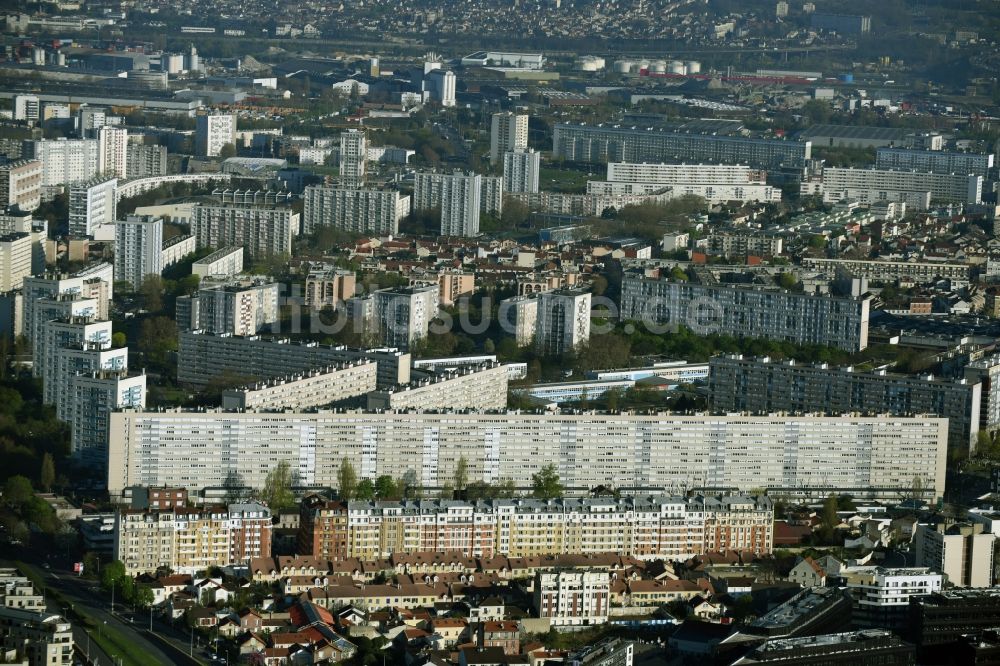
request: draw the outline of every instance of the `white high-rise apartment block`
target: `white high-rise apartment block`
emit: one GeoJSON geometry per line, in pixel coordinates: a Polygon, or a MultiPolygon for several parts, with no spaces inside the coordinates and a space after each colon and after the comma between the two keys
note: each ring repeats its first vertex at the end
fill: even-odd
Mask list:
{"type": "Polygon", "coordinates": [[[108,113],[104,108],[83,106],[79,110],[79,131],[82,136],[92,138],[96,137],[99,130],[107,124],[108,118],[108,113]]]}
{"type": "Polygon", "coordinates": [[[37,160],[17,160],[0,164],[0,210],[10,207],[16,207],[23,212],[30,212],[36,209],[41,203],[41,192],[44,170],[42,163],[37,160]]]}
{"type": "Polygon", "coordinates": [[[538,297],[538,304],[535,343],[536,352],[545,355],[562,355],[573,351],[589,340],[590,332],[591,294],[585,291],[569,289],[558,289],[541,293],[538,297]]]}
{"type": "Polygon", "coordinates": [[[72,237],[94,236],[99,226],[115,224],[116,219],[116,196],[117,178],[106,178],[100,177],[74,185],[69,188],[69,232],[72,237]]]}
{"type": "Polygon", "coordinates": [[[128,129],[121,127],[103,126],[98,131],[99,155],[98,171],[104,176],[114,176],[120,179],[127,179],[128,137],[128,129]]]}
{"type": "Polygon", "coordinates": [[[71,405],[68,421],[71,428],[71,451],[73,456],[86,466],[103,469],[107,463],[107,447],[110,413],[116,409],[131,408],[141,409],[145,407],[146,393],[146,374],[129,376],[126,371],[99,371],[83,374],[75,374],[69,378],[68,394],[71,405]]]}
{"type": "Polygon", "coordinates": [[[959,587],[992,587],[994,583],[994,560],[997,535],[984,531],[984,525],[978,522],[973,524],[935,525],[918,525],[914,536],[916,565],[928,567],[947,576],[949,584],[959,587]]]}
{"type": "Polygon", "coordinates": [[[351,129],[341,133],[340,137],[339,160],[339,174],[341,185],[345,187],[354,188],[360,187],[364,184],[366,176],[367,146],[367,139],[363,130],[351,129]]]}
{"type": "Polygon", "coordinates": [[[821,499],[833,492],[851,494],[858,498],[897,498],[911,488],[915,477],[926,479],[925,496],[938,498],[944,492],[947,455],[947,419],[918,417],[677,414],[529,413],[366,413],[362,412],[270,413],[175,411],[113,413],[108,488],[114,496],[130,485],[180,485],[192,491],[223,484],[229,470],[237,471],[250,487],[262,487],[267,473],[281,460],[291,461],[303,485],[336,487],[340,461],[346,457],[364,479],[389,474],[399,479],[411,471],[422,487],[439,487],[452,479],[457,462],[465,456],[470,481],[512,479],[517,486],[531,486],[531,476],[551,463],[567,487],[593,487],[614,483],[622,487],[667,489],[668,493],[702,488],[769,489],[803,498],[821,499]]]}
{"type": "Polygon", "coordinates": [[[209,333],[243,336],[255,335],[267,325],[278,320],[279,284],[258,277],[241,280],[205,280],[196,295],[177,298],[176,318],[180,331],[200,330],[209,333]]]}
{"type": "Polygon", "coordinates": [[[410,213],[411,197],[395,190],[385,189],[310,186],[305,189],[302,230],[306,234],[311,233],[321,226],[332,226],[336,228],[357,233],[373,233],[382,235],[397,234],[400,221],[410,213]]]}
{"type": "MultiPolygon", "coordinates": [[[[931,201],[955,203],[980,203],[982,199],[983,176],[958,173],[941,173],[876,169],[829,168],[823,168],[821,192],[826,203],[853,199],[866,203],[885,200],[908,200],[899,193],[930,193],[931,201]]],[[[804,181],[800,189],[804,194],[814,193],[805,190],[814,183],[804,181]]]]}
{"type": "Polygon", "coordinates": [[[532,296],[517,296],[501,301],[499,315],[501,323],[505,330],[513,333],[517,345],[521,347],[532,345],[534,341],[537,327],[538,309],[539,300],[532,296]]]}
{"type": "Polygon", "coordinates": [[[710,203],[720,203],[728,201],[753,201],[776,202],[781,200],[781,189],[767,184],[765,171],[739,165],[697,164],[677,164],[610,162],[607,167],[607,181],[587,181],[587,193],[594,195],[642,195],[655,193],[662,196],[668,194],[677,197],[688,195],[698,196],[710,203]]]}
{"type": "Polygon", "coordinates": [[[887,170],[912,170],[945,174],[969,174],[987,177],[994,164],[994,154],[972,153],[935,150],[921,150],[891,147],[881,147],[876,150],[876,169],[887,170]]]}
{"type": "Polygon", "coordinates": [[[126,178],[131,179],[137,179],[165,175],[167,171],[167,147],[156,145],[148,145],[130,142],[126,149],[126,165],[127,169],[126,178]]]}
{"type": "Polygon", "coordinates": [[[53,274],[36,277],[26,277],[23,282],[24,324],[23,334],[33,342],[33,348],[40,343],[34,342],[40,339],[42,324],[47,320],[71,316],[86,316],[108,319],[108,305],[112,294],[113,268],[110,264],[102,263],[91,266],[71,276],[53,274]],[[64,301],[78,299],[72,308],[64,301]]]}
{"type": "Polygon", "coordinates": [[[497,164],[506,152],[522,150],[528,148],[528,131],[529,117],[525,114],[516,114],[512,112],[501,112],[492,114],[491,128],[490,160],[492,164],[497,164]]]}
{"type": "Polygon", "coordinates": [[[293,238],[299,233],[300,215],[289,207],[277,206],[260,206],[237,204],[199,205],[194,206],[190,232],[196,237],[198,247],[222,248],[228,246],[242,246],[249,257],[261,257],[279,255],[291,255],[293,238]]]}
{"type": "Polygon", "coordinates": [[[456,104],[456,76],[451,70],[435,69],[426,74],[425,81],[432,98],[437,101],[444,107],[454,107],[456,104]]]}
{"type": "Polygon", "coordinates": [[[16,95],[14,98],[14,120],[21,120],[31,122],[37,122],[40,118],[40,102],[38,97],[34,95],[16,95]]]}
{"type": "Polygon", "coordinates": [[[236,137],[237,123],[236,116],[232,114],[208,114],[197,116],[195,140],[197,155],[216,158],[220,153],[221,149],[228,144],[236,145],[236,137]]]}
{"type": "Polygon", "coordinates": [[[139,289],[147,275],[158,275],[162,274],[163,219],[158,217],[129,215],[126,221],[116,221],[115,248],[115,272],[116,280],[129,282],[135,289],[139,289]]]}
{"type": "Polygon", "coordinates": [[[415,180],[414,209],[441,208],[441,235],[471,236],[478,235],[481,205],[482,176],[471,172],[467,174],[457,171],[451,174],[431,173],[416,173],[415,180]]]}
{"type": "MultiPolygon", "coordinates": [[[[60,352],[67,349],[75,349],[83,351],[97,351],[111,349],[112,322],[108,320],[98,320],[91,316],[71,311],[68,316],[48,319],[41,324],[41,336],[35,343],[33,349],[33,360],[43,381],[43,399],[47,404],[60,405],[60,399],[64,397],[69,374],[77,370],[88,370],[87,361],[75,358],[70,355],[62,356],[60,352]]],[[[57,408],[57,415],[64,419],[64,414],[57,408]]],[[[59,299],[72,304],[73,299],[59,299]]]]}
{"type": "Polygon", "coordinates": [[[503,189],[507,192],[524,192],[535,193],[539,190],[540,155],[537,151],[520,149],[518,150],[505,152],[503,158],[503,189]]]}
{"type": "Polygon", "coordinates": [[[30,276],[32,272],[33,246],[33,239],[32,234],[24,232],[17,232],[0,236],[0,293],[22,288],[24,277],[30,276]]]}
{"type": "Polygon", "coordinates": [[[90,180],[99,175],[99,145],[96,139],[56,140],[38,140],[31,143],[32,157],[43,164],[43,186],[54,186],[77,183],[90,180]]]}
{"type": "Polygon", "coordinates": [[[406,349],[417,340],[427,337],[430,322],[437,316],[439,293],[437,284],[430,286],[379,290],[374,292],[374,320],[376,329],[384,345],[406,349]]]}

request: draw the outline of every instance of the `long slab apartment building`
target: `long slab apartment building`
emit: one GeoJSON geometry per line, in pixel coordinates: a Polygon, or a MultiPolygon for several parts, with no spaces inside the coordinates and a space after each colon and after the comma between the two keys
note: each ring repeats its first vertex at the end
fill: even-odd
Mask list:
{"type": "Polygon", "coordinates": [[[454,552],[470,557],[528,557],[557,554],[615,553],[645,559],[685,559],[708,551],[735,550],[768,553],[773,549],[773,504],[768,496],[634,496],[617,498],[504,499],[474,502],[439,500],[389,502],[331,501],[314,494],[301,503],[298,553],[325,560],[353,558],[372,560],[403,553],[454,552]]]}
{"type": "Polygon", "coordinates": [[[737,336],[761,338],[834,347],[851,351],[860,351],[868,347],[868,329],[871,297],[867,295],[857,298],[807,294],[780,290],[717,284],[702,284],[647,277],[637,273],[626,274],[622,282],[620,316],[624,320],[634,320],[666,325],[681,325],[708,333],[714,332],[737,336]]]}
{"type": "Polygon", "coordinates": [[[113,496],[132,486],[178,486],[200,491],[208,487],[222,487],[229,472],[238,472],[247,486],[262,487],[267,475],[280,461],[288,461],[304,486],[335,487],[342,459],[350,460],[361,478],[410,476],[422,487],[441,487],[452,478],[459,459],[466,458],[470,479],[491,482],[509,478],[519,487],[530,487],[532,474],[553,463],[567,488],[585,489],[605,485],[628,488],[660,488],[672,493],[697,488],[715,492],[761,488],[802,497],[824,497],[835,491],[862,497],[898,497],[920,476],[929,495],[937,497],[944,491],[948,419],[926,417],[790,416],[565,413],[475,412],[399,413],[332,410],[306,413],[120,410],[111,415],[108,489],[113,496]]]}
{"type": "Polygon", "coordinates": [[[831,368],[825,364],[805,365],[790,361],[772,361],[769,357],[745,358],[739,355],[723,355],[712,358],[709,365],[709,404],[712,409],[727,411],[813,413],[859,413],[932,414],[948,418],[949,446],[954,453],[965,455],[974,449],[980,426],[982,384],[964,379],[943,379],[926,376],[909,376],[878,370],[866,372],[856,371],[853,367],[831,368]]]}
{"type": "Polygon", "coordinates": [[[578,162],[629,162],[633,163],[683,161],[744,164],[757,168],[802,168],[811,157],[811,143],[778,139],[756,138],[673,129],[612,125],[555,124],[553,138],[553,157],[578,162]]]}

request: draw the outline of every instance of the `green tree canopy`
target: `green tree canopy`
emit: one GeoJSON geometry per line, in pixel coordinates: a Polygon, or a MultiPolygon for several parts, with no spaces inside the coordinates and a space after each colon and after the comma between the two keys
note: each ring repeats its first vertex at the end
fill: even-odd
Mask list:
{"type": "Polygon", "coordinates": [[[554,499],[562,496],[564,489],[554,463],[544,466],[538,473],[532,475],[532,496],[539,499],[554,499]]]}

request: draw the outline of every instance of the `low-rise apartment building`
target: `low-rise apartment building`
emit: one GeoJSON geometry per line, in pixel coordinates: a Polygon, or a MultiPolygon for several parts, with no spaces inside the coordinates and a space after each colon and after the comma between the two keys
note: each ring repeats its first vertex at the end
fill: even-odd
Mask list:
{"type": "Polygon", "coordinates": [[[367,400],[368,410],[396,410],[407,409],[427,411],[455,409],[498,410],[506,408],[507,402],[508,372],[505,364],[490,363],[479,366],[467,366],[415,381],[408,385],[369,393],[367,400]]]}
{"type": "Polygon", "coordinates": [[[305,409],[332,404],[339,401],[364,395],[376,390],[377,364],[372,360],[357,360],[336,366],[320,367],[302,373],[264,380],[248,385],[225,390],[221,394],[222,408],[232,410],[256,409],[261,410],[305,409]]]}
{"type": "Polygon", "coordinates": [[[928,568],[888,568],[876,566],[846,568],[840,574],[854,600],[852,619],[858,626],[895,628],[906,624],[911,599],[942,591],[944,580],[942,576],[928,568]]]}
{"type": "Polygon", "coordinates": [[[192,264],[192,274],[197,275],[203,279],[211,277],[231,278],[242,272],[244,267],[244,248],[240,246],[229,246],[220,249],[192,264]]]}
{"type": "Polygon", "coordinates": [[[537,573],[534,582],[534,606],[539,618],[548,618],[552,626],[585,626],[606,624],[610,611],[610,579],[605,571],[551,571],[537,573]]]}
{"type": "Polygon", "coordinates": [[[128,576],[154,572],[161,567],[167,567],[181,573],[193,573],[215,566],[246,565],[252,558],[269,557],[271,550],[271,511],[263,505],[252,503],[202,508],[176,508],[158,511],[127,509],[118,514],[115,527],[115,559],[123,563],[128,576]]]}

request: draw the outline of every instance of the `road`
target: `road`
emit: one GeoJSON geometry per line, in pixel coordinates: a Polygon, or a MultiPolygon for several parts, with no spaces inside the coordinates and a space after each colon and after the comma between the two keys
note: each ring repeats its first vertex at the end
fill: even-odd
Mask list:
{"type": "MultiPolygon", "coordinates": [[[[70,605],[86,613],[98,624],[112,626],[126,638],[137,654],[143,654],[143,662],[150,664],[202,663],[188,657],[189,642],[173,629],[158,622],[154,623],[155,632],[164,639],[165,643],[148,635],[148,615],[139,614],[134,625],[124,618],[133,616],[120,605],[116,605],[116,613],[111,615],[109,600],[101,595],[96,583],[70,574],[58,573],[52,569],[36,569],[35,572],[44,577],[46,585],[60,592],[70,605]]],[[[96,659],[95,664],[114,666],[111,658],[98,647],[95,641],[90,641],[90,654],[96,659]]],[[[88,642],[85,632],[74,624],[74,638],[85,655],[88,642]]]]}

